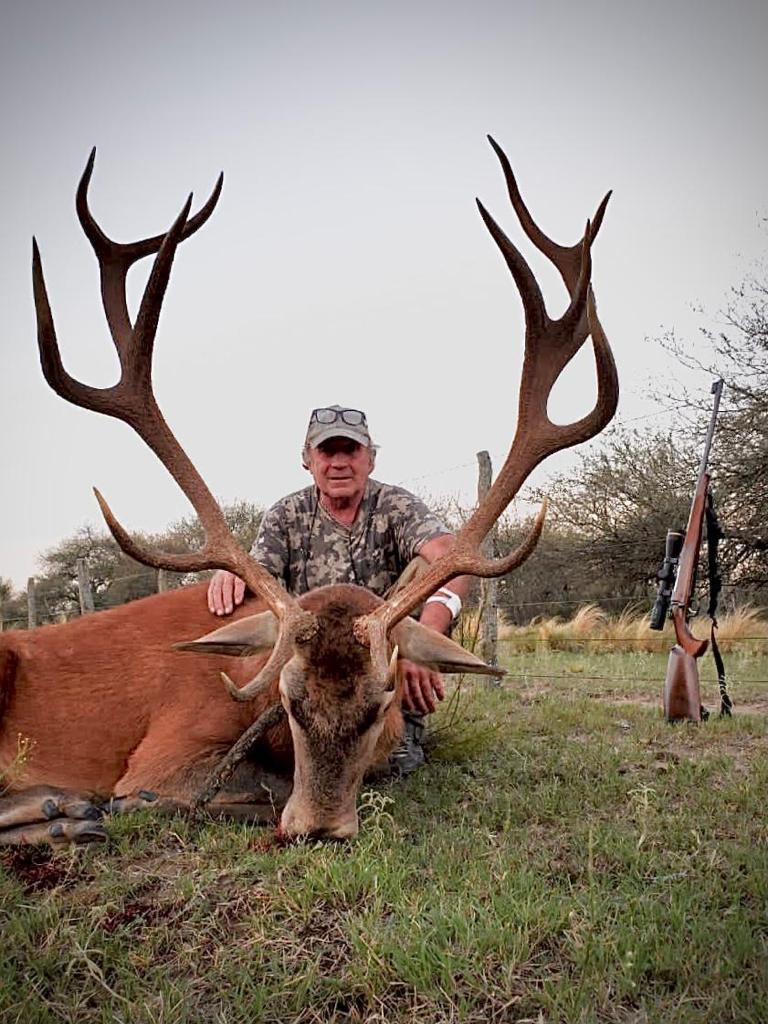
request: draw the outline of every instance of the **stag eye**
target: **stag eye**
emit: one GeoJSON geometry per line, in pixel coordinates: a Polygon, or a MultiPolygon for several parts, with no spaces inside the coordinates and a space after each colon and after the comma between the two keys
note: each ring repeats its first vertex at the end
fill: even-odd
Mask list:
{"type": "Polygon", "coordinates": [[[377,721],[381,720],[389,709],[395,696],[394,692],[385,691],[380,697],[372,702],[365,710],[356,727],[356,731],[358,735],[362,735],[375,725],[377,721]]]}
{"type": "Polygon", "coordinates": [[[305,732],[308,727],[307,707],[305,698],[289,698],[288,702],[289,706],[288,710],[295,723],[305,732]]]}
{"type": "Polygon", "coordinates": [[[361,736],[371,729],[381,715],[381,705],[376,703],[369,706],[365,711],[361,719],[357,722],[355,731],[358,736],[361,736]]]}

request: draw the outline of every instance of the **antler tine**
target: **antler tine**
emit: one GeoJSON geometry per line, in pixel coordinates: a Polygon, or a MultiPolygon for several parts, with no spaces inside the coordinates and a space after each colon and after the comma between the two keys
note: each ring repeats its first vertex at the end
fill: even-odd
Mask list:
{"type": "MultiPolygon", "coordinates": [[[[492,136],[488,135],[488,140],[499,160],[505,177],[510,200],[525,233],[531,242],[553,263],[560,274],[570,294],[572,294],[581,269],[583,238],[571,246],[564,246],[554,241],[543,232],[533,219],[522,197],[514,174],[507,156],[492,136]]],[[[612,193],[610,190],[604,197],[598,207],[592,220],[591,236],[593,241],[601,226],[607,205],[612,193]]]]}
{"type": "Polygon", "coordinates": [[[503,575],[522,563],[532,552],[542,531],[546,508],[544,503],[526,540],[505,559],[489,560],[480,555],[480,544],[533,469],[548,455],[586,440],[598,433],[614,415],[618,399],[618,379],[610,347],[597,315],[591,287],[591,245],[602,222],[610,192],[600,203],[593,224],[588,221],[582,241],[571,247],[562,246],[549,239],[536,225],[523,201],[506,155],[489,135],[505,175],[511,202],[529,239],[556,265],[567,288],[572,302],[561,319],[553,320],[548,317],[540,290],[525,259],[481,203],[477,205],[488,230],[498,246],[520,291],[525,313],[525,353],[519,399],[518,424],[510,451],[497,477],[482,502],[456,536],[451,550],[432,564],[426,573],[368,616],[357,620],[355,632],[360,642],[369,643],[378,663],[384,659],[386,633],[439,587],[463,573],[486,577],[503,575]],[[570,425],[553,425],[546,410],[552,386],[591,332],[593,341],[599,393],[591,413],[570,425]]]}
{"type": "Polygon", "coordinates": [[[579,437],[574,443],[578,444],[595,436],[611,421],[617,409],[619,394],[618,373],[610,344],[598,318],[593,290],[590,285],[587,294],[587,312],[588,328],[592,339],[596,368],[598,390],[595,405],[592,411],[571,426],[572,432],[579,437]]]}
{"type": "MultiPolygon", "coordinates": [[[[93,217],[88,204],[88,190],[95,163],[96,151],[95,146],[91,152],[76,192],[76,210],[82,227],[91,244],[99,262],[103,305],[113,340],[118,350],[130,339],[131,327],[125,295],[125,283],[128,270],[139,259],[158,252],[166,235],[160,234],[131,243],[119,243],[108,238],[93,217]]],[[[217,205],[223,186],[223,171],[219,176],[210,197],[196,214],[186,220],[181,235],[182,240],[191,236],[208,220],[217,205]]]]}
{"type": "Polygon", "coordinates": [[[253,699],[271,686],[278,677],[282,669],[294,654],[294,641],[310,639],[311,633],[317,629],[315,617],[306,612],[299,611],[297,605],[297,610],[290,613],[289,621],[282,624],[276,643],[265,665],[251,681],[239,688],[235,684],[226,674],[222,672],[222,679],[229,694],[236,701],[244,702],[253,699]]]}
{"type": "MultiPolygon", "coordinates": [[[[167,234],[125,246],[109,241],[97,226],[87,210],[87,187],[93,167],[93,152],[80,185],[78,196],[80,217],[98,258],[109,299],[104,298],[105,313],[118,321],[125,306],[125,275],[130,264],[147,253],[157,252],[134,326],[113,334],[122,370],[119,383],[103,390],[80,383],[63,369],[37,245],[33,240],[33,281],[41,361],[46,379],[59,396],[82,407],[118,418],[129,424],[158,456],[179,485],[199,515],[206,537],[201,551],[186,555],[149,551],[133,540],[118,522],[99,492],[95,494],[113,536],[130,556],[155,567],[184,572],[223,567],[239,575],[253,592],[261,596],[280,620],[285,638],[310,634],[316,627],[314,616],[302,610],[296,602],[265,569],[247,555],[231,533],[216,500],[168,426],[158,406],[151,385],[151,358],[161,308],[177,246],[206,220],[215,206],[222,180],[204,208],[190,222],[191,195],[167,234]]],[[[272,657],[260,675],[275,669],[276,659],[272,657]]]]}
{"type": "MultiPolygon", "coordinates": [[[[94,408],[92,393],[93,389],[83,385],[69,375],[63,366],[57,341],[54,324],[46,289],[40,254],[36,239],[33,237],[32,255],[33,287],[34,304],[36,309],[38,344],[42,370],[46,380],[52,389],[63,398],[85,408],[94,408]]],[[[104,396],[111,389],[104,389],[104,396]]]]}
{"type": "Polygon", "coordinates": [[[541,330],[548,319],[542,294],[538,284],[527,262],[523,256],[490,214],[478,198],[476,204],[483,220],[501,252],[518,288],[523,304],[526,322],[531,328],[541,330]]]}
{"type": "MultiPolygon", "coordinates": [[[[577,351],[583,343],[588,333],[586,321],[586,298],[590,283],[592,266],[591,255],[591,245],[595,237],[589,219],[586,224],[584,235],[581,245],[579,274],[574,285],[569,290],[571,300],[568,308],[562,316],[559,321],[562,326],[573,333],[573,352],[577,351]]],[[[569,355],[566,362],[572,357],[569,355]]]]}
{"type": "Polygon", "coordinates": [[[33,238],[33,286],[38,325],[38,342],[43,372],[50,386],[67,401],[87,409],[120,418],[135,427],[133,420],[147,412],[147,402],[156,409],[151,389],[151,355],[160,309],[175,253],[191,202],[191,195],[159,249],[143,296],[136,330],[131,330],[118,349],[122,378],[110,388],[100,388],[84,385],[70,376],[63,368],[42,270],[42,263],[36,242],[33,238]]]}

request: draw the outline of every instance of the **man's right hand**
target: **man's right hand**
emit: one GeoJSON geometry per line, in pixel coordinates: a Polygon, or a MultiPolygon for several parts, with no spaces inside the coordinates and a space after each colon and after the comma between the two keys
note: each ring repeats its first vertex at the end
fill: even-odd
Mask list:
{"type": "Polygon", "coordinates": [[[220,616],[231,614],[237,606],[243,602],[245,591],[245,583],[238,577],[227,570],[218,570],[210,580],[208,591],[208,600],[209,610],[213,613],[220,616]]]}

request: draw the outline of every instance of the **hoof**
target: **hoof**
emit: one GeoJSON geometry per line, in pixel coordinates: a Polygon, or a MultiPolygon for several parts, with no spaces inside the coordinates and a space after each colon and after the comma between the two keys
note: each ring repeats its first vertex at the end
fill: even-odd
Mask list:
{"type": "Polygon", "coordinates": [[[66,817],[82,820],[98,821],[103,817],[103,813],[100,807],[87,800],[74,800],[70,802],[65,801],[61,807],[66,817]]]}
{"type": "Polygon", "coordinates": [[[48,837],[52,845],[59,846],[70,844],[83,845],[95,842],[103,842],[107,840],[108,836],[103,826],[90,820],[59,819],[48,826],[48,837]]]}
{"type": "Polygon", "coordinates": [[[75,819],[100,820],[103,814],[100,808],[87,799],[63,794],[45,800],[42,805],[42,812],[47,820],[51,820],[66,817],[75,819]]]}
{"type": "Polygon", "coordinates": [[[157,794],[149,791],[141,790],[135,796],[113,797],[102,806],[103,813],[110,814],[122,814],[131,812],[149,807],[156,803],[158,799],[157,794]]]}
{"type": "Polygon", "coordinates": [[[54,799],[46,799],[42,805],[42,812],[46,819],[50,820],[56,818],[61,817],[62,813],[59,807],[58,801],[54,799]]]}

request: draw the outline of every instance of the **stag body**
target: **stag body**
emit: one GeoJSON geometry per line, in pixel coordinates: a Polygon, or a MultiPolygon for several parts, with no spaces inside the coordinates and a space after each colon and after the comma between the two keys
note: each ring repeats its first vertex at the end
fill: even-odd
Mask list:
{"type": "MultiPolygon", "coordinates": [[[[534,224],[522,200],[506,156],[491,139],[505,175],[512,204],[528,237],[557,266],[572,300],[561,318],[550,320],[537,284],[523,257],[481,205],[479,209],[519,288],[525,312],[526,336],[517,428],[509,455],[488,494],[445,553],[387,602],[354,585],[318,589],[296,600],[237,545],[214,498],[166,424],[151,389],[151,357],[161,306],[177,245],[201,226],[215,207],[222,181],[199,214],[189,217],[191,199],[167,234],[124,246],[110,241],[92,219],[86,199],[94,157],[93,153],[77,191],[78,215],[100,263],[103,305],[121,366],[121,380],[111,388],[97,390],[71,378],[62,365],[36,244],[33,248],[33,277],[42,368],[51,387],[69,402],[125,420],[156,453],[191,500],[206,531],[206,542],[199,554],[175,555],[142,550],[121,527],[98,494],[107,523],[124,550],[147,564],[187,572],[220,567],[240,577],[269,610],[246,616],[182,647],[188,649],[249,656],[270,652],[250,682],[224,677],[229,695],[240,705],[225,709],[221,697],[186,682],[200,671],[181,655],[174,662],[164,647],[198,632],[194,616],[142,636],[140,602],[83,623],[40,631],[38,639],[3,639],[0,656],[4,698],[2,747],[6,761],[16,754],[14,728],[31,742],[29,775],[19,774],[18,788],[42,777],[51,786],[68,777],[62,737],[68,729],[68,752],[83,741],[79,709],[89,701],[103,706],[90,718],[92,774],[81,775],[84,787],[92,780],[131,790],[119,795],[142,798],[137,789],[159,778],[172,798],[187,794],[198,764],[213,757],[265,706],[267,723],[279,700],[289,724],[295,765],[292,793],[280,821],[285,833],[346,838],[356,832],[355,796],[365,767],[399,732],[398,656],[444,671],[495,672],[450,640],[407,617],[430,594],[459,575],[500,576],[512,570],[532,552],[543,525],[543,508],[528,539],[507,557],[494,561],[481,556],[480,544],[533,468],[550,454],[593,437],[613,417],[619,394],[611,350],[598,320],[590,287],[591,245],[603,216],[607,196],[580,242],[568,248],[555,244],[534,224]],[[597,369],[598,393],[594,409],[575,424],[555,426],[547,415],[547,398],[557,378],[591,333],[597,369]],[[135,322],[131,324],[125,298],[126,275],[133,261],[157,253],[135,322]],[[125,665],[149,637],[153,653],[130,682],[131,703],[120,693],[115,647],[124,644],[125,665]],[[101,631],[90,658],[81,641],[88,630],[101,631]],[[32,775],[34,761],[48,768],[32,775]],[[62,675],[61,660],[74,668],[62,675]],[[50,636],[48,652],[39,646],[50,636]]],[[[68,810],[66,800],[31,800],[23,793],[5,799],[0,825],[20,825],[68,810]]],[[[192,602],[194,597],[171,595],[142,603],[157,620],[165,602],[192,602]]]]}

